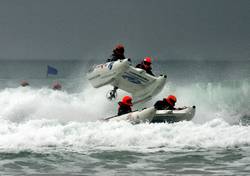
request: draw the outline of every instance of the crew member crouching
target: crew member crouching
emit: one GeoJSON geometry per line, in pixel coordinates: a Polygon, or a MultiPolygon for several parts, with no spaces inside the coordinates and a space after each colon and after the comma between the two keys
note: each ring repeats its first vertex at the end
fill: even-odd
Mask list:
{"type": "Polygon", "coordinates": [[[121,115],[126,114],[132,112],[132,111],[131,107],[133,106],[132,101],[132,97],[128,96],[124,96],[122,100],[123,101],[121,101],[117,104],[119,105],[118,112],[118,116],[121,115]]]}

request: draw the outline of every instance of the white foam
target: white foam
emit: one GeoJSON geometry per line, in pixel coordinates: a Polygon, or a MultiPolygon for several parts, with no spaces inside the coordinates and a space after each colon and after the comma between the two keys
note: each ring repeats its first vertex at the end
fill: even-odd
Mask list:
{"type": "Polygon", "coordinates": [[[37,89],[28,88],[24,88],[20,87],[15,89],[6,89],[0,92],[0,104],[1,108],[0,113],[0,117],[14,122],[21,122],[33,119],[55,119],[63,121],[94,121],[98,119],[103,118],[107,112],[107,107],[111,104],[105,98],[105,96],[100,96],[101,93],[96,92],[90,88],[90,91],[85,91],[79,94],[68,94],[67,92],[59,91],[54,91],[47,88],[37,89]]]}
{"type": "Polygon", "coordinates": [[[169,94],[175,94],[178,99],[177,106],[192,105],[197,105],[197,112],[195,118],[192,122],[182,122],[174,124],[148,124],[132,125],[128,123],[106,123],[95,120],[111,115],[116,114],[117,106],[117,102],[110,102],[105,98],[105,94],[112,87],[106,87],[99,89],[93,89],[90,85],[86,84],[81,93],[75,94],[71,94],[61,91],[54,91],[47,88],[37,89],[26,87],[21,87],[13,89],[5,89],[0,92],[0,150],[10,150],[14,151],[25,150],[40,150],[45,151],[52,146],[59,148],[85,151],[101,149],[128,150],[149,152],[163,150],[173,150],[189,148],[233,147],[246,145],[250,145],[250,126],[232,125],[233,124],[239,124],[239,119],[244,115],[249,115],[249,85],[245,83],[239,86],[233,87],[217,84],[196,84],[177,87],[169,82],[161,94],[156,97],[151,101],[147,103],[147,106],[152,106],[156,100],[161,99],[169,94]]]}
{"type": "Polygon", "coordinates": [[[230,125],[221,119],[217,119],[203,124],[196,124],[192,122],[183,122],[172,124],[146,124],[132,125],[128,123],[122,122],[71,122],[64,124],[60,123],[57,121],[42,119],[44,120],[31,120],[27,122],[18,124],[11,122],[2,120],[0,124],[0,150],[4,151],[37,150],[46,152],[49,148],[53,147],[58,149],[82,151],[103,150],[124,150],[146,152],[164,151],[193,148],[195,149],[212,148],[239,147],[238,146],[250,145],[250,126],[230,125]]]}

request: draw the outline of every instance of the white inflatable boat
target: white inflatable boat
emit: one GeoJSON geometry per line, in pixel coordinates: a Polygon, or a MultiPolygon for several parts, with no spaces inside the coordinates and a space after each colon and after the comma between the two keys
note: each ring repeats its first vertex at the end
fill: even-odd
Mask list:
{"type": "Polygon", "coordinates": [[[133,98],[133,103],[135,104],[139,102],[145,101],[150,99],[161,91],[165,84],[167,76],[163,75],[157,77],[147,74],[143,69],[132,67],[130,59],[125,59],[123,60],[119,60],[114,62],[110,62],[103,64],[98,65],[92,68],[87,75],[88,80],[89,80],[93,87],[98,88],[107,85],[111,85],[116,88],[109,92],[108,97],[110,99],[116,98],[116,89],[120,89],[132,94],[133,98]]]}
{"type": "Polygon", "coordinates": [[[194,106],[190,107],[186,107],[185,109],[179,110],[157,110],[153,119],[151,122],[154,123],[166,122],[171,123],[182,121],[187,120],[185,121],[190,121],[194,117],[196,109],[196,107],[194,106]]]}
{"type": "Polygon", "coordinates": [[[133,112],[119,116],[110,117],[103,120],[108,121],[118,121],[116,122],[123,121],[127,121],[132,123],[133,124],[143,123],[147,122],[151,122],[155,115],[156,110],[155,109],[154,107],[150,107],[152,108],[143,109],[145,110],[137,111],[133,112]]]}

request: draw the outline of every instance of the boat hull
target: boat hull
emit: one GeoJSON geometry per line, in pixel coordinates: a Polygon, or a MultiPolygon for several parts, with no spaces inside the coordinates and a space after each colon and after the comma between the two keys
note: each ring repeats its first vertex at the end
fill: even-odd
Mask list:
{"type": "Polygon", "coordinates": [[[151,122],[155,115],[156,111],[154,107],[150,107],[152,108],[147,108],[140,111],[137,111],[126,114],[119,116],[110,117],[103,120],[107,121],[118,122],[123,121],[127,121],[133,124],[143,123],[147,122],[151,122]]]}
{"type": "Polygon", "coordinates": [[[131,66],[131,62],[128,58],[123,60],[119,60],[114,62],[110,62],[103,64],[98,65],[92,68],[87,75],[87,78],[91,84],[94,88],[98,88],[106,85],[110,85],[118,88],[132,94],[133,98],[133,103],[135,104],[140,102],[144,102],[151,99],[151,98],[159,93],[165,85],[167,77],[166,75],[161,75],[157,77],[148,74],[142,69],[131,66]]]}
{"type": "Polygon", "coordinates": [[[157,110],[154,117],[151,122],[154,123],[159,123],[163,122],[172,123],[187,120],[185,121],[189,121],[192,120],[194,116],[196,111],[196,107],[194,106],[190,107],[186,107],[185,109],[179,110],[157,110]]]}

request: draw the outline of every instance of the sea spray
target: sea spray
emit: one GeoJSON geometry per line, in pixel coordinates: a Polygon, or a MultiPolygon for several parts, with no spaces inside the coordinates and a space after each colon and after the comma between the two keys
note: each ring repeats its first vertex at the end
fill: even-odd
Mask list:
{"type": "MultiPolygon", "coordinates": [[[[118,93],[119,95],[116,101],[108,101],[105,96],[107,91],[113,87],[109,86],[97,89],[92,88],[89,84],[86,84],[80,93],[69,93],[66,91],[54,91],[48,88],[43,88],[39,89],[30,87],[7,88],[0,91],[0,104],[1,108],[0,113],[0,118],[16,122],[20,122],[32,119],[57,119],[65,122],[74,121],[78,121],[82,122],[93,121],[117,114],[117,103],[126,92],[120,91],[118,93]]],[[[248,80],[241,81],[230,83],[196,83],[180,87],[175,85],[174,83],[168,82],[162,92],[147,103],[133,106],[133,109],[139,109],[152,106],[156,101],[165,97],[170,94],[173,94],[177,96],[177,102],[176,106],[190,106],[195,105],[197,108],[196,115],[193,122],[203,123],[211,120],[215,118],[221,118],[232,124],[237,124],[242,117],[249,117],[250,94],[248,80]]]]}
{"type": "Polygon", "coordinates": [[[63,123],[53,120],[39,119],[41,120],[32,120],[19,124],[4,120],[1,120],[0,129],[0,151],[37,151],[45,152],[48,150],[72,150],[78,152],[87,152],[99,150],[114,150],[118,151],[122,150],[140,152],[174,151],[178,150],[194,149],[196,150],[212,148],[231,148],[250,145],[250,126],[230,125],[221,119],[217,119],[201,124],[196,124],[193,122],[181,122],[173,124],[161,123],[163,124],[147,124],[149,123],[135,125],[125,122],[103,122],[99,121],[95,122],[71,122],[63,123]]]}
{"type": "MultiPolygon", "coordinates": [[[[68,74],[77,69],[62,61],[57,62],[60,73],[58,80],[63,85],[63,91],[51,91],[51,84],[56,78],[45,78],[44,64],[47,67],[47,61],[31,64],[29,60],[23,68],[13,62],[7,62],[11,67],[4,65],[0,71],[2,76],[0,88],[0,163],[1,175],[34,175],[38,174],[59,175],[112,175],[116,174],[123,175],[198,175],[249,175],[250,149],[249,145],[250,133],[249,126],[250,122],[249,103],[250,97],[249,63],[232,62],[230,69],[226,68],[224,62],[205,63],[200,66],[197,62],[184,61],[162,63],[157,69],[157,62],[153,63],[153,71],[160,74],[165,73],[169,76],[164,90],[150,101],[139,106],[134,104],[133,109],[138,109],[152,106],[156,101],[170,94],[176,95],[178,100],[176,106],[189,106],[196,105],[196,115],[192,121],[185,121],[172,124],[143,124],[135,125],[125,122],[104,122],[99,119],[117,114],[117,103],[126,93],[119,90],[116,101],[108,101],[105,97],[108,90],[113,88],[109,86],[95,89],[90,86],[85,77],[87,69],[85,69],[78,74],[72,74],[70,78],[68,74]],[[29,81],[30,87],[18,87],[22,78],[29,81]]],[[[74,64],[78,67],[83,67],[78,62],[74,64]]]]}

